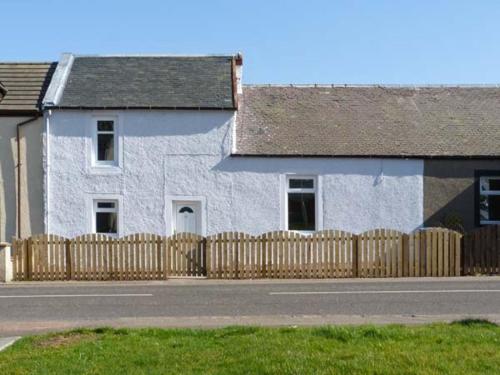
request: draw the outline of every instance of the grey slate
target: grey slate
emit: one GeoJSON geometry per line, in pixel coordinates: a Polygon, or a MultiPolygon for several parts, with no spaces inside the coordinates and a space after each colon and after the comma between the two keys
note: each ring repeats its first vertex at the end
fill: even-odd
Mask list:
{"type": "Polygon", "coordinates": [[[500,157],[500,87],[383,87],[379,86],[339,87],[244,86],[239,101],[239,108],[236,131],[236,154],[246,155],[309,156],[465,157],[500,157]]]}
{"type": "Polygon", "coordinates": [[[202,56],[198,57],[170,56],[148,56],[96,57],[76,56],[65,87],[59,107],[118,108],[186,108],[233,109],[232,56],[202,56]]]}

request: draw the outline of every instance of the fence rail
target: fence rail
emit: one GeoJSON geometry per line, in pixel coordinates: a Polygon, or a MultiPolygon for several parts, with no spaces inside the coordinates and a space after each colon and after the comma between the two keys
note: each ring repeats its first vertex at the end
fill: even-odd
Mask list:
{"type": "Polygon", "coordinates": [[[358,234],[335,230],[325,230],[306,236],[293,232],[276,231],[257,236],[236,232],[227,232],[205,237],[188,233],[182,233],[167,237],[146,233],[130,235],[122,238],[113,238],[103,235],[89,234],[70,239],[54,235],[40,235],[13,241],[14,280],[159,280],[171,277],[205,277],[217,279],[290,278],[343,278],[352,277],[375,278],[387,277],[454,276],[482,273],[492,274],[500,272],[500,226],[481,228],[464,236],[457,232],[442,228],[431,228],[417,231],[407,234],[387,229],[377,229],[358,234]]]}

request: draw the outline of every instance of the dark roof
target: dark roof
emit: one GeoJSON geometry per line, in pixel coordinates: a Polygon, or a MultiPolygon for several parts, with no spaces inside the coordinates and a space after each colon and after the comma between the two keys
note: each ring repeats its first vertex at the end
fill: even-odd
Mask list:
{"type": "Polygon", "coordinates": [[[34,113],[39,111],[44,96],[51,79],[53,73],[56,67],[57,63],[21,63],[0,63],[0,80],[7,92],[0,96],[0,113],[16,113],[21,112],[34,113]]]}
{"type": "Polygon", "coordinates": [[[63,108],[182,108],[233,109],[233,87],[232,56],[177,57],[173,56],[107,57],[88,57],[76,56],[74,60],[60,103],[56,106],[63,108]]]}
{"type": "Polygon", "coordinates": [[[245,155],[335,156],[460,157],[500,156],[500,87],[383,87],[379,86],[343,87],[244,86],[241,97],[236,130],[236,154],[245,155]]]}

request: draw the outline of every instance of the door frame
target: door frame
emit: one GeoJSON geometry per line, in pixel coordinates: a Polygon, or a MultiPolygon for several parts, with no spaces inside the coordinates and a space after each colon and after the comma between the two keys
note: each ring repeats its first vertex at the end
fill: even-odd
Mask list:
{"type": "Polygon", "coordinates": [[[202,196],[189,196],[171,195],[166,197],[165,212],[165,222],[166,234],[169,236],[173,235],[175,229],[176,211],[176,207],[178,203],[191,204],[197,204],[200,210],[199,214],[200,224],[199,223],[200,231],[202,236],[206,236],[207,232],[207,220],[206,197],[202,196]]]}

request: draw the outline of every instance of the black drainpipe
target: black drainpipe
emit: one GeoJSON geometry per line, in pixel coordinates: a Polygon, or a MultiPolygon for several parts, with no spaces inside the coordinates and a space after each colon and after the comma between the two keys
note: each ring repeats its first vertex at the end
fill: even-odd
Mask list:
{"type": "Polygon", "coordinates": [[[16,125],[16,131],[17,153],[17,237],[21,238],[21,189],[21,158],[20,135],[20,131],[21,127],[34,121],[38,119],[41,115],[39,114],[35,116],[16,125]]]}

